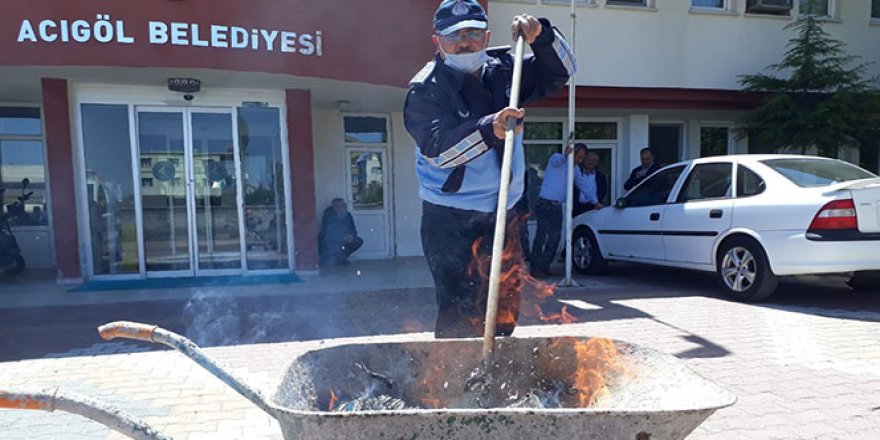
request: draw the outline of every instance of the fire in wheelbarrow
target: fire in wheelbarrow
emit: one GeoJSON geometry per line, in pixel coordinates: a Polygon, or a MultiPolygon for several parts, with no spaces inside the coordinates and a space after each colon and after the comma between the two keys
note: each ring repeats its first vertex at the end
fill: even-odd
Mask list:
{"type": "Polygon", "coordinates": [[[167,344],[194,360],[279,421],[285,440],[353,439],[358,438],[475,440],[479,439],[535,439],[549,436],[559,438],[656,440],[684,438],[716,410],[734,404],[735,396],[697,374],[679,359],[641,346],[611,339],[578,337],[534,338],[509,338],[498,340],[490,366],[481,364],[482,342],[475,339],[373,344],[351,344],[305,352],[290,363],[272,397],[268,399],[220,367],[188,339],[158,327],[132,323],[112,323],[100,328],[104,338],[123,337],[167,344]],[[473,387],[470,383],[475,371],[489,379],[481,387],[473,387]]]}

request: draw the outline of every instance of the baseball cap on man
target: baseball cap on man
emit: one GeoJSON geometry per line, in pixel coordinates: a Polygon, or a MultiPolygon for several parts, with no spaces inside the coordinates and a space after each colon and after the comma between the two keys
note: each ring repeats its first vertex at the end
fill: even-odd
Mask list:
{"type": "Polygon", "coordinates": [[[488,20],[484,9],[476,0],[443,0],[436,10],[434,18],[434,28],[437,34],[444,36],[449,35],[456,31],[467,28],[486,29],[488,20]]]}

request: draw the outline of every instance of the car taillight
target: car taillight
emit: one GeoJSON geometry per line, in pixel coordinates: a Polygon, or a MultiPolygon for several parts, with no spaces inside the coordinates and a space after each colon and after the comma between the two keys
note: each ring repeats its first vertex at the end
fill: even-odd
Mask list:
{"type": "Polygon", "coordinates": [[[857,229],[858,225],[855,206],[853,200],[848,199],[836,200],[828,203],[821,208],[814,218],[808,230],[854,229],[857,229]]]}

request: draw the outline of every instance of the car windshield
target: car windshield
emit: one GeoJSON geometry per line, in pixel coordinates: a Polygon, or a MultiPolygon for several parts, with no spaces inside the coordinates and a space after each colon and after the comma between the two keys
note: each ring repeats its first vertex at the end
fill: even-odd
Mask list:
{"type": "Polygon", "coordinates": [[[878,177],[873,174],[856,166],[844,162],[818,158],[786,158],[784,159],[769,159],[762,162],[797,185],[803,187],[818,187],[831,185],[836,183],[878,177]]]}

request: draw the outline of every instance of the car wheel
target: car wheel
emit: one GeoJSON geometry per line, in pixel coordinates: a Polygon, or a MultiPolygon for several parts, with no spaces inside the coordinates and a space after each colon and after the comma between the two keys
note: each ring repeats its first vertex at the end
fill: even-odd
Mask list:
{"type": "Polygon", "coordinates": [[[764,300],[772,296],[778,284],[778,278],[772,273],[765,254],[760,245],[752,239],[736,238],[724,243],[718,253],[718,259],[717,272],[720,284],[726,295],[736,300],[745,301],[757,301],[764,300]]]}
{"type": "Polygon", "coordinates": [[[607,268],[607,261],[603,258],[596,240],[590,229],[580,228],[574,232],[572,247],[572,264],[576,271],[583,274],[591,274],[595,275],[604,273],[607,268]]]}
{"type": "Polygon", "coordinates": [[[880,271],[860,271],[854,273],[846,283],[849,286],[855,291],[862,292],[880,292],[880,271]]]}

